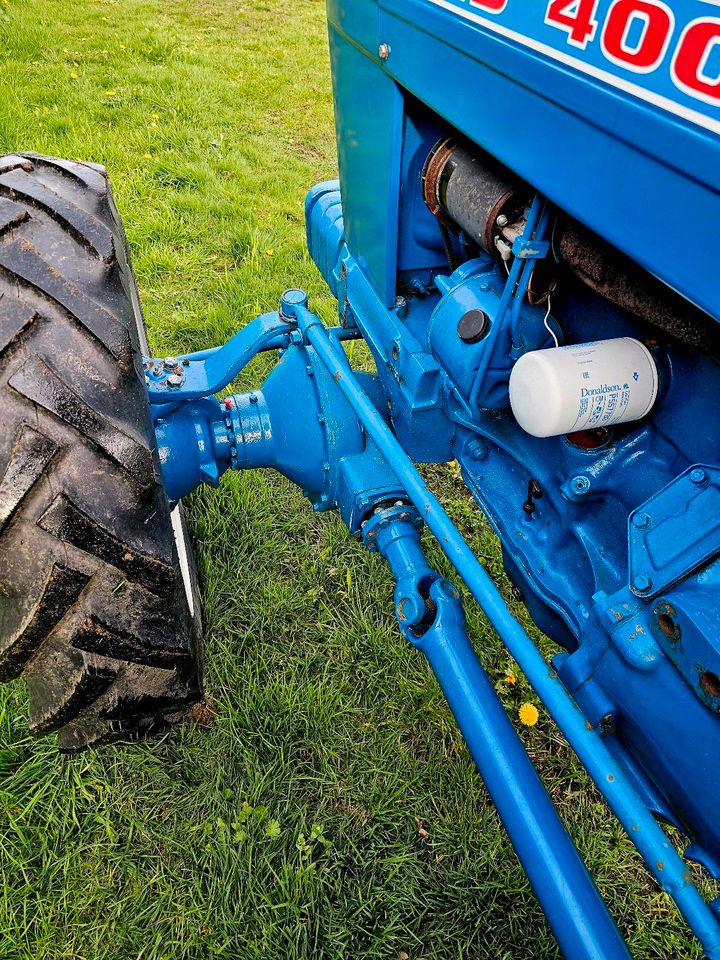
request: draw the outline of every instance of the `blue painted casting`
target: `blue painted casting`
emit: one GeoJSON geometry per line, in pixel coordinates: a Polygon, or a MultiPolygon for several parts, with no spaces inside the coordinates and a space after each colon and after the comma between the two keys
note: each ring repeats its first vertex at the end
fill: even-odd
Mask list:
{"type": "MultiPolygon", "coordinates": [[[[627,955],[470,647],[456,590],[427,566],[417,539],[423,518],[635,843],[659,884],[673,897],[710,958],[720,958],[720,926],[653,816],[673,822],[689,839],[685,855],[720,878],[720,715],[720,422],[715,415],[720,387],[720,300],[714,238],[720,207],[720,24],[699,0],[683,4],[644,0],[530,4],[507,0],[328,0],[340,176],[313,189],[306,202],[307,248],[338,302],[338,326],[329,330],[309,309],[303,291],[288,290],[278,310],[252,321],[223,347],[145,363],[165,486],[173,501],[231,469],[274,468],[300,485],[316,510],[337,509],[353,534],[386,557],[397,579],[396,605],[402,633],[428,656],[566,957],[627,955]],[[650,413],[637,422],[541,440],[523,432],[509,407],[509,378],[516,361],[529,351],[631,336],[648,346],[658,370],[660,392],[650,413]],[[551,667],[545,662],[412,463],[453,460],[501,542],[505,570],[536,623],[558,647],[551,667]],[[215,397],[262,350],[277,350],[277,364],[258,390],[215,397]],[[374,374],[352,371],[341,341],[363,338],[375,364],[374,374]],[[473,162],[453,167],[458,143],[473,162]]],[[[535,398],[540,410],[546,399],[542,383],[535,398]]]]}

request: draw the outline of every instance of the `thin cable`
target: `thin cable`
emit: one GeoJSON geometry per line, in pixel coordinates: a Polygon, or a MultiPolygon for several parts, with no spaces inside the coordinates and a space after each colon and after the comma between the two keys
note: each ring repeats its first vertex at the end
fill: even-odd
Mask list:
{"type": "Polygon", "coordinates": [[[548,292],[547,301],[547,310],[544,319],[544,326],[551,336],[554,342],[556,348],[559,348],[559,342],[557,337],[555,333],[550,326],[548,322],[550,316],[551,310],[551,298],[548,292]]]}

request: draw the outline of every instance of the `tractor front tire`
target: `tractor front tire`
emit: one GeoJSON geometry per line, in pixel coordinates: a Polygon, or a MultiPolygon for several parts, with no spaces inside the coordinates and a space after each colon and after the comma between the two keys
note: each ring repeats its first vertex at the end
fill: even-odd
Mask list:
{"type": "Polygon", "coordinates": [[[161,480],[141,355],[147,349],[141,311],[124,233],[104,170],[99,166],[28,154],[0,157],[0,681],[24,676],[28,688],[30,730],[36,734],[59,730],[59,749],[70,753],[111,740],[140,738],[183,716],[202,695],[198,598],[181,517],[172,514],[161,480]]]}

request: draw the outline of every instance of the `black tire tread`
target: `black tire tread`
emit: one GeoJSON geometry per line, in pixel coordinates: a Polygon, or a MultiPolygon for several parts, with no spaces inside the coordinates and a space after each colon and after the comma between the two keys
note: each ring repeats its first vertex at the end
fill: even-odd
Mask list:
{"type": "Polygon", "coordinates": [[[0,680],[27,678],[32,733],[59,730],[59,748],[69,753],[116,739],[138,739],[175,719],[201,696],[199,634],[189,610],[170,522],[169,506],[161,482],[140,354],[141,316],[124,235],[102,167],[20,153],[0,158],[0,408],[3,412],[0,434],[0,680]]]}

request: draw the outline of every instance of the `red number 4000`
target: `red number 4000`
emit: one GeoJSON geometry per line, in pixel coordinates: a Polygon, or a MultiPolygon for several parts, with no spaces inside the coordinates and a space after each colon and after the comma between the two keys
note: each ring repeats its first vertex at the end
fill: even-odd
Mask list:
{"type": "MultiPolygon", "coordinates": [[[[658,68],[665,58],[675,30],[675,19],[672,9],[661,0],[612,0],[602,27],[600,42],[603,54],[610,61],[634,72],[648,73],[658,68]]],[[[714,105],[720,103],[720,18],[703,17],[690,22],[682,33],[671,63],[671,75],[675,85],[689,95],[714,105]],[[711,66],[712,54],[716,54],[715,65],[711,66]]],[[[566,32],[568,44],[584,49],[595,38],[599,25],[596,16],[599,0],[549,0],[544,22],[566,32]]]]}

